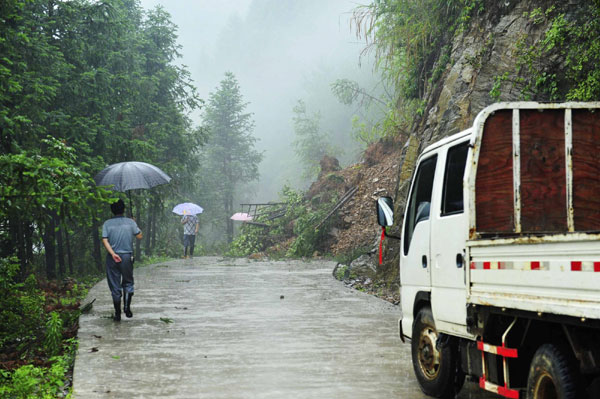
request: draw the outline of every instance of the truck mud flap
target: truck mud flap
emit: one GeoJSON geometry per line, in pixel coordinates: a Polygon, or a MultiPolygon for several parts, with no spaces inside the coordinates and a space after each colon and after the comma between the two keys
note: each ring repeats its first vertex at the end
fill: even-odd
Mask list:
{"type": "Polygon", "coordinates": [[[403,333],[402,323],[402,319],[401,317],[398,321],[398,328],[399,336],[402,342],[405,343],[406,343],[406,341],[405,337],[403,333]]]}

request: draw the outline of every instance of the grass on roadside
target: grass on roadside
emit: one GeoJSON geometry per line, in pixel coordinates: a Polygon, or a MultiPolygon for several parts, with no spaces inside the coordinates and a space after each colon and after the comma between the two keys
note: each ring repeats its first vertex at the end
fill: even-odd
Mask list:
{"type": "Polygon", "coordinates": [[[81,302],[87,294],[89,288],[99,280],[101,276],[91,277],[79,282],[71,278],[60,281],[44,281],[31,275],[21,282],[16,278],[18,266],[14,258],[0,260],[0,397],[4,399],[57,398],[70,398],[73,365],[77,346],[76,336],[81,302]]]}

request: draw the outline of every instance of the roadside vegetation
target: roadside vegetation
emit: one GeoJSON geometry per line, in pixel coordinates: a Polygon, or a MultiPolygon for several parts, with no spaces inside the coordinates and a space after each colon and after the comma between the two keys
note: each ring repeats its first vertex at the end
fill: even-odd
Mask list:
{"type": "Polygon", "coordinates": [[[79,316],[82,311],[80,305],[89,288],[97,279],[92,277],[78,281],[69,278],[62,281],[38,279],[32,274],[23,281],[17,278],[19,271],[18,258],[0,259],[0,326],[0,397],[5,398],[48,398],[67,397],[71,381],[71,373],[77,346],[76,336],[79,316]]]}
{"type": "Polygon", "coordinates": [[[310,257],[316,255],[323,254],[327,234],[331,225],[336,219],[331,219],[321,223],[336,201],[338,196],[329,196],[323,200],[323,198],[316,198],[312,201],[306,201],[302,193],[285,186],[281,194],[282,204],[274,211],[284,213],[281,217],[271,219],[272,214],[267,212],[258,216],[254,221],[259,224],[243,224],[234,240],[228,253],[229,256],[242,256],[259,255],[274,258],[291,257],[289,258],[310,257]]]}

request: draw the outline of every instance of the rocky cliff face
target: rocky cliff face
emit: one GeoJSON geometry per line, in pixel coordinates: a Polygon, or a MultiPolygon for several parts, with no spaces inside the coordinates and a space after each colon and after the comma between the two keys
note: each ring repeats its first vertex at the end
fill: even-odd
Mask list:
{"type": "MultiPolygon", "coordinates": [[[[454,37],[450,61],[438,82],[432,86],[425,96],[426,105],[424,114],[414,127],[411,136],[402,150],[395,200],[395,223],[400,227],[407,195],[409,182],[418,154],[428,145],[444,137],[454,134],[471,126],[477,113],[487,106],[498,101],[511,101],[523,99],[522,91],[527,80],[523,68],[519,68],[519,51],[540,41],[548,27],[548,22],[542,19],[532,22],[531,13],[536,9],[557,2],[523,0],[505,1],[485,1],[485,11],[472,19],[469,28],[460,32],[454,37]]],[[[381,276],[390,283],[398,282],[398,241],[388,240],[386,245],[385,264],[380,270],[381,276]]],[[[576,6],[577,1],[570,1],[569,5],[576,6]]]]}
{"type": "Polygon", "coordinates": [[[427,95],[427,108],[424,116],[417,127],[415,133],[425,145],[469,127],[477,113],[490,104],[496,101],[509,101],[522,99],[523,84],[517,79],[523,72],[518,65],[519,48],[536,43],[548,27],[543,23],[534,23],[529,16],[535,8],[539,7],[541,2],[529,1],[506,1],[496,2],[481,15],[472,19],[470,30],[459,33],[454,39],[451,57],[452,62],[447,68],[442,78],[427,95]],[[499,96],[493,99],[491,92],[496,84],[499,96]]]}

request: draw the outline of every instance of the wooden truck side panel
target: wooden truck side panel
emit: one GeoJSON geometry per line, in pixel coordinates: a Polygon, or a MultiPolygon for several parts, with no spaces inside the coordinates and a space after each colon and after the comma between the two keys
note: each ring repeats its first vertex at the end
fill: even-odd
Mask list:
{"type": "Polygon", "coordinates": [[[471,164],[466,177],[465,197],[470,204],[469,235],[467,255],[470,262],[467,280],[468,302],[473,304],[584,318],[600,318],[600,103],[539,104],[535,103],[503,103],[487,108],[475,120],[471,164]]]}
{"type": "Polygon", "coordinates": [[[537,110],[524,110],[520,112],[520,160],[521,184],[520,188],[521,204],[521,233],[562,233],[567,231],[566,186],[564,117],[564,110],[556,110],[552,109],[541,112],[537,110]]]}
{"type": "Polygon", "coordinates": [[[598,122],[600,110],[593,112],[583,109],[581,110],[573,110],[573,149],[572,153],[573,165],[573,192],[574,226],[575,231],[594,231],[600,229],[600,173],[600,126],[598,122]]]}
{"type": "Polygon", "coordinates": [[[534,103],[503,103],[484,110],[478,117],[475,123],[474,155],[469,186],[472,207],[470,239],[501,237],[528,234],[560,234],[568,232],[600,232],[600,114],[599,103],[538,104],[534,103]]]}
{"type": "Polygon", "coordinates": [[[512,130],[512,112],[508,110],[502,110],[490,116],[485,125],[485,130],[488,134],[483,134],[480,154],[477,169],[475,194],[477,230],[480,234],[492,233],[512,233],[514,228],[513,193],[512,130]]]}

